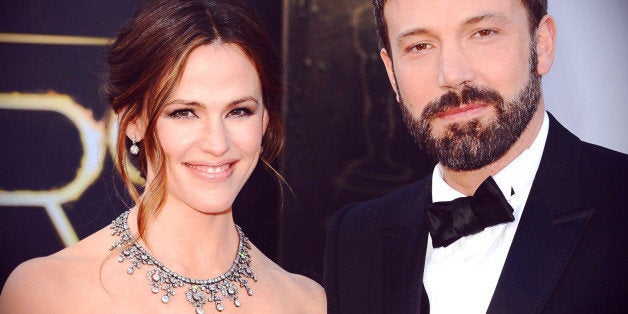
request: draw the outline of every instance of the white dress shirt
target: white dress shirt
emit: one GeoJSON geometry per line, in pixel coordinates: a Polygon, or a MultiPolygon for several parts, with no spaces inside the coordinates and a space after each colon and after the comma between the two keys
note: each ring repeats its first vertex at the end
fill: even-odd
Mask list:
{"type": "MultiPolygon", "coordinates": [[[[550,123],[546,112],[541,128],[532,145],[498,173],[492,176],[513,209],[514,221],[487,228],[479,233],[462,238],[447,247],[433,248],[431,236],[428,235],[428,240],[423,281],[428,295],[431,313],[485,313],[491,300],[519,222],[537,170],[540,163],[550,123]]],[[[444,181],[440,165],[435,166],[432,181],[432,197],[434,202],[447,201],[466,196],[451,187],[444,181]]]]}

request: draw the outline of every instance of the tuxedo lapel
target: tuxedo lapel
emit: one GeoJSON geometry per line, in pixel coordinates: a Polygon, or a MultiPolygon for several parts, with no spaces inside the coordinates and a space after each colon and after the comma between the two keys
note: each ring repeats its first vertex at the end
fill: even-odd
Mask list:
{"type": "Polygon", "coordinates": [[[389,223],[382,226],[382,248],[383,264],[382,297],[383,313],[420,313],[420,309],[430,305],[426,300],[421,300],[424,293],[422,287],[422,280],[428,232],[425,221],[424,205],[431,202],[431,178],[429,178],[420,185],[419,191],[410,199],[402,204],[403,208],[391,219],[389,223]]]}
{"type": "Polygon", "coordinates": [[[494,294],[488,309],[488,313],[537,313],[542,311],[588,224],[595,209],[584,208],[581,197],[579,175],[580,141],[566,130],[550,115],[550,128],[543,156],[517,230],[494,294]]]}
{"type": "Polygon", "coordinates": [[[488,313],[540,313],[549,298],[587,225],[594,210],[583,210],[577,211],[570,215],[554,219],[537,192],[530,197],[503,269],[490,305],[488,313]]]}

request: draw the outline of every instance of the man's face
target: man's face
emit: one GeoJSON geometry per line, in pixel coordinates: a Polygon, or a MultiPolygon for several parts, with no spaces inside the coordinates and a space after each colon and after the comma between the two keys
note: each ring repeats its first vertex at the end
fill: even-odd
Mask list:
{"type": "Polygon", "coordinates": [[[466,1],[442,0],[391,0],[386,3],[384,13],[391,42],[391,52],[381,52],[390,78],[402,104],[402,113],[412,135],[426,151],[444,165],[455,170],[471,170],[480,168],[503,156],[519,137],[536,111],[541,97],[540,77],[537,73],[535,47],[530,37],[526,10],[518,0],[504,1],[488,0],[466,1]]]}

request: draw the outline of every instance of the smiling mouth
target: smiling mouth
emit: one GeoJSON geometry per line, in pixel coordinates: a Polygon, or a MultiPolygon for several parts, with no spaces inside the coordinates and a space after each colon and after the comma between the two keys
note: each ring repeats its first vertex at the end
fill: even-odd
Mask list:
{"type": "Polygon", "coordinates": [[[211,175],[216,175],[224,173],[230,170],[234,163],[228,163],[218,166],[197,165],[186,163],[184,163],[184,165],[197,171],[205,173],[211,175]]]}

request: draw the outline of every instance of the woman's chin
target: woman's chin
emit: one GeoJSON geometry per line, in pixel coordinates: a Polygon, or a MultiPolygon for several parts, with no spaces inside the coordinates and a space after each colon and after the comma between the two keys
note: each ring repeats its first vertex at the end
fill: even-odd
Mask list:
{"type": "Polygon", "coordinates": [[[222,203],[218,202],[213,202],[212,204],[208,204],[204,206],[197,206],[193,207],[196,211],[202,214],[209,215],[222,215],[231,213],[232,209],[232,203],[234,202],[226,202],[222,203]]]}

